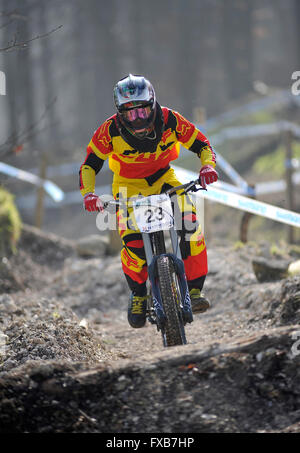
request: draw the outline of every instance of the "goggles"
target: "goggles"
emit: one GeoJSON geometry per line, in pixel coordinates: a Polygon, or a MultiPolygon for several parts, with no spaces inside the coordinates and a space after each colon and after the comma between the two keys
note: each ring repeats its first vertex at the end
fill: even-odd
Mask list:
{"type": "Polygon", "coordinates": [[[122,110],[122,115],[127,121],[131,122],[135,121],[139,119],[144,120],[148,119],[152,111],[152,107],[153,106],[149,105],[148,106],[138,107],[130,107],[126,109],[122,110]]]}

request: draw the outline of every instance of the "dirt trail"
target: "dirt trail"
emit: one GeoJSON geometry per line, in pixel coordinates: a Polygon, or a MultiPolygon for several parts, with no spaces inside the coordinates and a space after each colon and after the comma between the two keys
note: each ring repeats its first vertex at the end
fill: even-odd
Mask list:
{"type": "MultiPolygon", "coordinates": [[[[263,255],[272,260],[269,244],[246,246],[236,250],[232,247],[210,247],[209,252],[209,271],[205,288],[213,307],[205,314],[195,316],[194,322],[186,327],[188,345],[180,347],[163,348],[160,334],[150,323],[144,329],[131,329],[126,320],[128,289],[122,274],[119,256],[84,259],[77,256],[74,243],[25,227],[18,255],[2,261],[0,272],[0,330],[7,341],[1,352],[0,375],[0,432],[246,432],[300,432],[299,357],[293,348],[297,336],[300,332],[300,278],[296,277],[260,284],[254,275],[251,262],[255,257],[263,255]]],[[[279,259],[290,260],[296,259],[286,252],[279,259]]]]}

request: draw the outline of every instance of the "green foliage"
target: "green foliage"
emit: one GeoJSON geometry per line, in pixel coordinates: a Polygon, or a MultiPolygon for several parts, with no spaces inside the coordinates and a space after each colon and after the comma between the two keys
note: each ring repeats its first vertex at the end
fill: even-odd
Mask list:
{"type": "Polygon", "coordinates": [[[220,133],[224,128],[228,128],[242,126],[254,125],[267,124],[275,122],[278,120],[276,113],[268,110],[264,110],[242,115],[240,117],[228,122],[227,124],[214,129],[209,131],[209,135],[220,133]]]}
{"type": "Polygon", "coordinates": [[[287,242],[283,240],[280,240],[275,243],[273,242],[270,246],[270,253],[273,257],[277,258],[289,259],[290,250],[290,246],[287,242]]]}
{"type": "Polygon", "coordinates": [[[250,118],[251,118],[251,121],[249,123],[251,122],[253,124],[264,124],[271,123],[276,121],[276,115],[270,111],[264,110],[263,111],[259,111],[252,114],[250,118]]]}
{"type": "Polygon", "coordinates": [[[283,255],[282,250],[281,251],[277,244],[273,243],[272,243],[270,247],[270,254],[273,256],[281,256],[283,255]]]}
{"type": "Polygon", "coordinates": [[[237,251],[244,248],[245,247],[245,243],[244,243],[241,241],[236,241],[233,245],[233,250],[236,251],[237,251]]]}
{"type": "Polygon", "coordinates": [[[295,244],[291,244],[293,245],[290,245],[290,254],[298,259],[299,258],[300,260],[300,245],[295,244]]]}
{"type": "Polygon", "coordinates": [[[2,187],[0,185],[0,258],[12,252],[15,252],[17,243],[21,233],[21,221],[19,213],[15,205],[13,196],[2,187]]]}
{"type": "MultiPolygon", "coordinates": [[[[264,155],[256,160],[253,166],[253,170],[258,174],[271,173],[276,177],[284,175],[285,169],[285,150],[283,146],[279,146],[273,153],[264,155]]],[[[293,143],[293,158],[300,158],[300,143],[293,143]]]]}

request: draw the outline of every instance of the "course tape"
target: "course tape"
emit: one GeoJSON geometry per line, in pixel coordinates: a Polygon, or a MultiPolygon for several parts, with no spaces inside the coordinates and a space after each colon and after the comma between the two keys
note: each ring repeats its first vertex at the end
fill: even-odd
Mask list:
{"type": "Polygon", "coordinates": [[[12,177],[14,177],[18,179],[40,187],[42,186],[45,190],[55,202],[61,202],[64,197],[64,193],[57,185],[50,181],[42,179],[36,175],[9,165],[2,162],[0,162],[0,172],[12,177]]]}
{"type": "MultiPolygon", "coordinates": [[[[255,184],[255,192],[257,196],[272,193],[278,193],[286,190],[286,182],[282,179],[277,181],[255,184]]],[[[81,193],[77,190],[64,193],[64,199],[60,202],[60,206],[64,206],[81,203],[82,199],[81,193]]],[[[219,180],[212,186],[215,188],[230,192],[236,193],[241,195],[245,195],[244,189],[229,183],[219,180]]],[[[36,195],[26,195],[24,196],[18,196],[16,200],[19,207],[25,209],[32,209],[35,205],[36,195]]],[[[97,187],[95,190],[97,194],[111,193],[111,184],[97,187]]],[[[49,208],[53,208],[57,207],[56,203],[49,198],[45,200],[45,207],[49,208]]],[[[293,184],[298,185],[300,184],[300,172],[298,172],[293,174],[293,184]]]]}
{"type": "MultiPolygon", "coordinates": [[[[79,190],[67,192],[64,193],[64,199],[57,205],[51,198],[47,197],[44,202],[44,207],[47,209],[55,209],[60,208],[64,206],[75,205],[82,207],[83,205],[83,198],[79,190]]],[[[36,202],[36,195],[24,195],[16,197],[16,204],[20,210],[31,210],[35,208],[36,202]]],[[[111,195],[111,189],[112,189],[111,185],[99,186],[95,187],[95,193],[100,196],[104,194],[107,195],[111,195]]]]}
{"type": "Polygon", "coordinates": [[[235,184],[242,189],[243,193],[249,195],[255,195],[255,190],[251,187],[248,184],[237,172],[221,155],[216,153],[217,155],[217,162],[220,167],[235,184]]]}
{"type": "MultiPolygon", "coordinates": [[[[297,124],[285,121],[280,121],[275,123],[256,125],[232,127],[223,129],[220,133],[210,136],[210,141],[214,146],[218,146],[229,140],[240,139],[270,135],[274,135],[288,131],[292,132],[294,137],[300,139],[300,128],[297,124]]],[[[257,194],[256,190],[247,183],[219,152],[215,152],[217,156],[217,164],[231,180],[237,186],[243,190],[240,191],[246,195],[253,196],[257,194]]],[[[285,162],[285,167],[295,169],[299,167],[299,163],[297,159],[293,159],[285,162]]],[[[189,151],[182,148],[181,154],[184,158],[188,155],[189,151]]],[[[272,182],[270,184],[271,191],[273,191],[272,182]]],[[[197,126],[204,131],[203,127],[197,126]]],[[[179,163],[183,159],[179,158],[179,163]]]]}
{"type": "MultiPolygon", "coordinates": [[[[300,228],[300,214],[262,202],[234,193],[218,189],[209,184],[206,192],[204,191],[197,192],[197,196],[202,196],[208,199],[231,207],[258,215],[286,224],[300,228]]],[[[183,183],[197,179],[198,175],[197,173],[191,172],[178,167],[173,167],[179,180],[183,183]]]]}

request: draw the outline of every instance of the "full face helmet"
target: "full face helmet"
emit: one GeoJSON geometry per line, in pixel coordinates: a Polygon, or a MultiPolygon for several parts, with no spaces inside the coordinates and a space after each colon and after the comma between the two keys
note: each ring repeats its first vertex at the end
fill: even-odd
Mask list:
{"type": "Polygon", "coordinates": [[[118,82],[114,88],[114,101],[120,120],[123,125],[130,133],[138,138],[142,138],[147,136],[152,131],[156,115],[156,99],[153,87],[149,81],[142,76],[129,74],[129,75],[118,82]]]}

